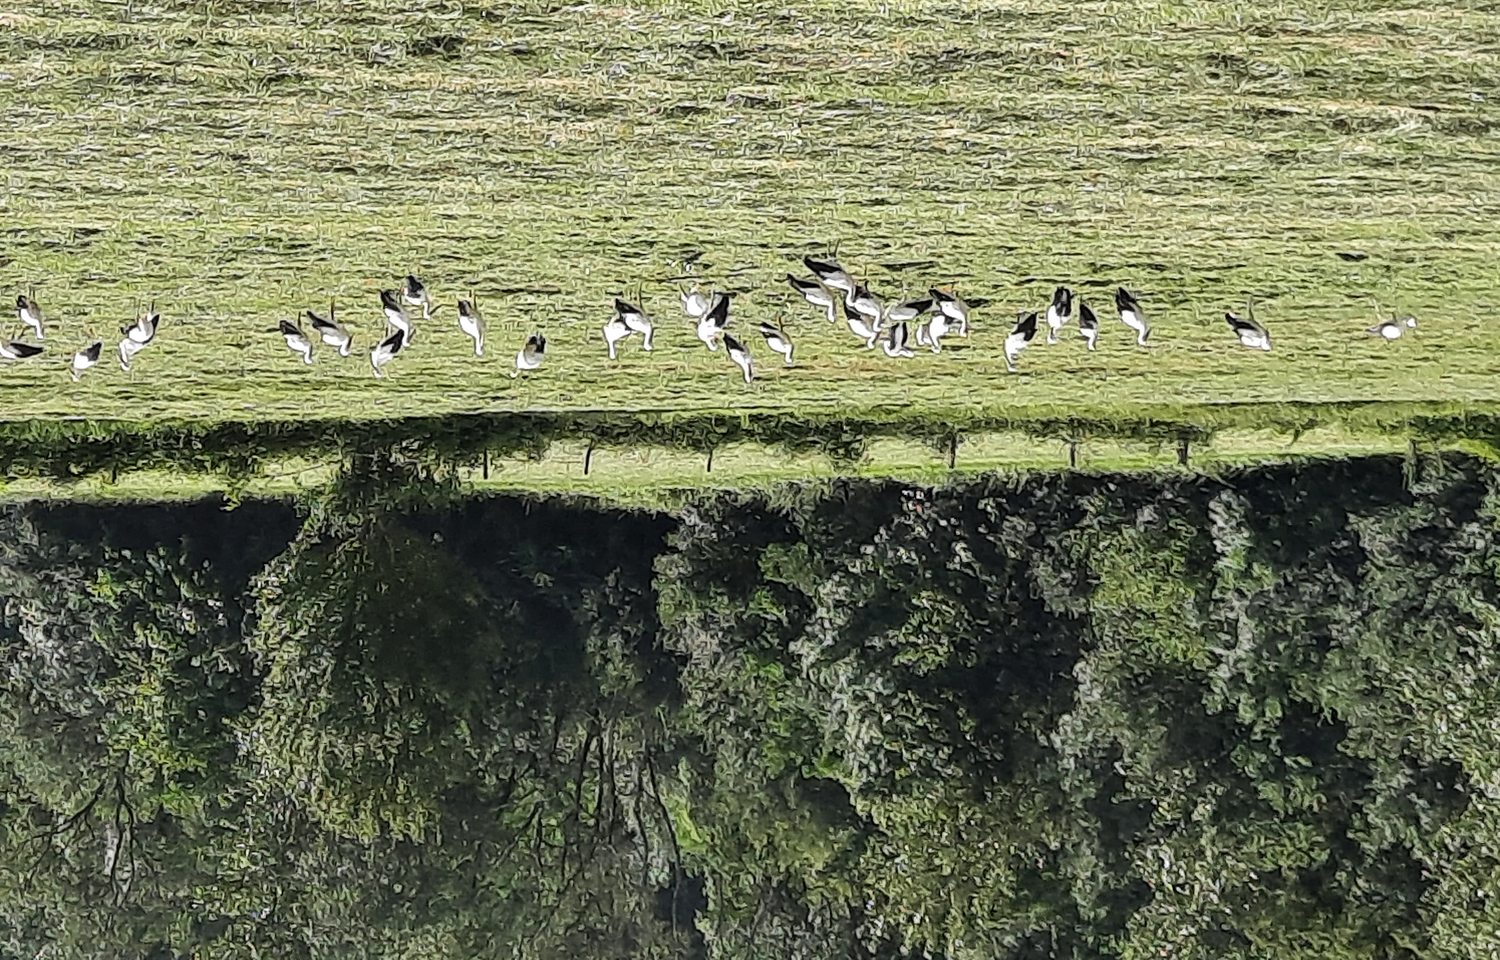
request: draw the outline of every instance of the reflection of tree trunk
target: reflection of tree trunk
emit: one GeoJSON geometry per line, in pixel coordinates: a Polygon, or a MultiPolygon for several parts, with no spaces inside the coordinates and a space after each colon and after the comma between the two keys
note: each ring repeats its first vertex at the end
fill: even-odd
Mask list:
{"type": "Polygon", "coordinates": [[[950,470],[955,469],[956,465],[956,457],[959,441],[957,433],[950,435],[947,456],[947,465],[950,470]]]}
{"type": "Polygon", "coordinates": [[[713,463],[715,448],[709,448],[706,461],[705,472],[711,472],[713,463]]]}
{"type": "Polygon", "coordinates": [[[483,479],[488,480],[490,476],[490,454],[487,449],[483,452],[482,465],[482,475],[483,479]]]}
{"type": "Polygon", "coordinates": [[[586,446],[583,463],[583,473],[586,477],[590,473],[592,456],[594,452],[594,445],[592,441],[586,446]]]}
{"type": "Polygon", "coordinates": [[[1187,466],[1189,462],[1189,440],[1184,438],[1178,441],[1177,452],[1177,461],[1180,466],[1187,466]]]}
{"type": "Polygon", "coordinates": [[[1068,464],[1070,469],[1076,469],[1078,462],[1078,450],[1079,444],[1077,440],[1070,440],[1068,443],[1068,464]]]}

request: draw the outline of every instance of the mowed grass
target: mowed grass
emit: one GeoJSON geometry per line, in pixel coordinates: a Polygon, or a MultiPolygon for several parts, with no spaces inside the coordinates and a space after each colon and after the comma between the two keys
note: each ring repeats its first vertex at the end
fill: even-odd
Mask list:
{"type": "Polygon", "coordinates": [[[53,320],[42,359],[0,367],[0,416],[207,420],[377,417],[504,410],[863,411],[1060,411],[1126,417],[1142,405],[1378,401],[1465,403],[1495,398],[1500,328],[1493,320],[1500,253],[1499,16],[1491,4],[1393,2],[973,2],[839,0],[777,5],[701,0],[668,3],[118,2],[44,0],[0,10],[0,67],[9,133],[0,143],[0,291],[35,290],[53,320]],[[980,301],[971,340],[900,362],[866,350],[785,288],[784,273],[834,245],[845,264],[890,298],[948,285],[980,301]],[[1079,288],[1105,321],[1099,351],[1037,342],[1007,376],[1000,344],[1018,309],[1041,309],[1058,281],[1079,288]],[[762,377],[748,388],[722,354],[704,351],[677,307],[675,280],[686,272],[736,292],[734,328],[755,350],[762,377]],[[382,327],[376,294],[411,269],[426,279],[443,309],[377,382],[364,357],[382,327]],[[358,334],[357,355],[302,366],[271,331],[277,320],[333,299],[358,334]],[[120,324],[153,297],[166,319],[129,376],[111,362],[70,384],[65,357],[96,334],[113,347],[120,324]],[[631,341],[610,365],[599,334],[613,295],[640,293],[660,325],[654,353],[631,341]],[[1250,295],[1277,342],[1270,355],[1237,348],[1221,319],[1250,295]],[[1138,349],[1110,310],[1109,291],[1122,282],[1138,293],[1156,327],[1152,349],[1138,349]],[[492,327],[489,355],[476,360],[454,322],[453,299],[475,289],[492,327]],[[782,370],[752,331],[760,319],[783,319],[799,345],[798,366],[782,370]],[[1421,320],[1414,335],[1392,344],[1364,338],[1378,302],[1421,320]],[[507,376],[520,341],[534,328],[549,336],[547,366],[516,381],[507,376]]]}

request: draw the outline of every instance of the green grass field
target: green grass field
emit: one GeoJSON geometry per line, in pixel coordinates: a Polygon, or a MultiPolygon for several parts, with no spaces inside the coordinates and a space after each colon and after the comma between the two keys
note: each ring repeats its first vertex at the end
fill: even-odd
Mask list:
{"type": "Polygon", "coordinates": [[[1465,403],[1495,398],[1500,328],[1489,315],[1500,274],[1499,16],[1483,4],[1094,2],[1088,4],[817,1],[782,7],[714,0],[624,5],[469,2],[41,2],[0,9],[0,73],[10,134],[0,142],[0,290],[35,289],[54,322],[43,358],[0,368],[0,416],[207,420],[375,417],[508,410],[1073,412],[1124,417],[1143,404],[1384,401],[1465,403]],[[863,350],[843,327],[831,327],[780,282],[800,257],[835,246],[845,263],[890,297],[944,283],[982,300],[971,341],[902,362],[863,350]],[[1009,377],[999,345],[1018,308],[1040,308],[1059,279],[1102,308],[1117,282],[1135,289],[1158,327],[1148,352],[1106,310],[1099,352],[1036,343],[1009,377]],[[737,290],[736,327],[785,316],[802,362],[784,371],[752,336],[764,376],[747,389],[727,361],[694,341],[670,281],[689,257],[705,282],[737,290]],[[363,357],[381,325],[375,292],[411,269],[422,275],[445,308],[378,382],[363,357]],[[65,357],[94,334],[109,335],[152,296],[165,316],[160,338],[127,376],[111,363],[70,384],[65,357]],[[270,330],[277,320],[334,297],[357,332],[359,354],[303,367],[270,330]],[[646,355],[634,340],[611,366],[598,333],[612,296],[639,286],[659,321],[658,350],[646,355]],[[1237,348],[1220,317],[1252,294],[1277,343],[1271,355],[1237,348]],[[491,323],[491,354],[476,362],[454,322],[453,299],[473,287],[491,323]],[[1364,339],[1376,300],[1421,319],[1415,335],[1392,344],[1364,339]],[[547,367],[516,382],[506,376],[521,338],[536,327],[552,342],[547,367]]]}

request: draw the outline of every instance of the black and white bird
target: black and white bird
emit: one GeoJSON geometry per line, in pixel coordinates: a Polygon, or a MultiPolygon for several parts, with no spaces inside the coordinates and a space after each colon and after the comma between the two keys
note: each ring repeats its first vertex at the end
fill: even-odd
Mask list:
{"type": "Polygon", "coordinates": [[[696,335],[710,351],[717,351],[719,338],[725,335],[725,329],[729,322],[730,296],[721,293],[716,295],[709,309],[698,321],[696,327],[696,335]]]}
{"type": "Polygon", "coordinates": [[[128,372],[135,356],[155,339],[161,317],[155,309],[153,302],[146,312],[140,315],[135,322],[120,328],[124,338],[119,343],[118,351],[121,368],[128,372]]]}
{"type": "Polygon", "coordinates": [[[827,289],[838,291],[846,296],[852,295],[856,286],[854,278],[834,260],[819,260],[809,257],[803,257],[803,263],[827,289]]]}
{"type": "Polygon", "coordinates": [[[1227,324],[1242,345],[1248,348],[1263,350],[1269,352],[1272,348],[1271,337],[1265,327],[1254,319],[1253,309],[1247,307],[1247,316],[1243,318],[1233,312],[1226,312],[1224,316],[1227,324]]]}
{"type": "Polygon", "coordinates": [[[854,290],[846,298],[847,305],[872,323],[879,324],[884,316],[884,307],[882,301],[870,291],[866,284],[855,284],[854,290]]]}
{"type": "Polygon", "coordinates": [[[914,353],[909,346],[909,330],[907,322],[899,322],[889,327],[885,338],[882,342],[882,348],[887,356],[907,358],[913,357],[914,353]]]}
{"type": "Polygon", "coordinates": [[[1125,287],[1121,287],[1116,290],[1115,301],[1120,319],[1126,326],[1137,333],[1137,345],[1146,345],[1151,329],[1137,300],[1125,287]]]}
{"type": "Polygon", "coordinates": [[[520,372],[534,370],[541,366],[545,357],[546,345],[547,341],[544,335],[539,332],[529,336],[521,350],[517,353],[515,361],[515,369],[511,374],[512,379],[518,376],[520,372]]]}
{"type": "Polygon", "coordinates": [[[781,327],[763,321],[758,328],[768,347],[774,352],[782,355],[785,366],[793,366],[794,343],[781,327]]]}
{"type": "Polygon", "coordinates": [[[886,307],[884,317],[888,322],[905,322],[914,321],[932,309],[934,301],[930,296],[906,301],[886,307]]]}
{"type": "Polygon", "coordinates": [[[378,378],[384,377],[382,370],[405,346],[407,336],[406,332],[400,329],[395,329],[372,349],[370,361],[374,375],[378,378]]]}
{"type": "Polygon", "coordinates": [[[313,363],[312,355],[313,344],[298,324],[293,321],[283,319],[279,323],[278,331],[284,338],[286,345],[292,352],[300,355],[304,363],[309,365],[313,363]]]}
{"type": "Polygon", "coordinates": [[[1414,316],[1407,316],[1399,319],[1395,318],[1384,320],[1366,330],[1369,335],[1378,336],[1388,341],[1398,340],[1404,334],[1405,330],[1414,328],[1418,325],[1414,316]]]}
{"type": "Polygon", "coordinates": [[[751,355],[746,347],[734,337],[726,332],[723,336],[725,348],[730,360],[741,369],[745,383],[750,384],[753,379],[753,367],[751,355]]]}
{"type": "Polygon", "coordinates": [[[1098,320],[1093,310],[1085,303],[1080,300],[1078,310],[1079,316],[1078,320],[1080,335],[1086,341],[1088,350],[1093,351],[1096,345],[1098,333],[1098,320]]]}
{"type": "Polygon", "coordinates": [[[864,342],[867,349],[873,349],[880,336],[881,329],[878,323],[872,323],[855,311],[852,307],[845,303],[844,308],[846,322],[850,331],[864,342]]]}
{"type": "Polygon", "coordinates": [[[916,339],[918,344],[929,346],[933,353],[941,352],[941,340],[951,332],[953,326],[950,316],[937,310],[927,322],[919,325],[916,329],[916,339]]]}
{"type": "MultiPolygon", "coordinates": [[[[407,304],[421,307],[424,321],[430,319],[431,313],[431,303],[429,294],[423,282],[413,275],[409,274],[405,277],[401,292],[402,300],[407,304]]],[[[408,340],[410,339],[408,330],[408,340]]]]}
{"type": "Polygon", "coordinates": [[[964,300],[955,293],[950,293],[933,288],[928,291],[934,302],[936,309],[950,319],[953,327],[957,329],[959,335],[965,338],[969,337],[969,327],[970,307],[964,300]]]}
{"type": "Polygon", "coordinates": [[[838,299],[832,291],[816,279],[810,280],[801,279],[788,272],[787,277],[788,284],[809,303],[824,310],[830,323],[836,322],[836,304],[838,299]]]}
{"type": "Polygon", "coordinates": [[[0,341],[0,359],[8,361],[17,361],[34,357],[42,353],[43,347],[14,340],[0,341]]]}
{"type": "Polygon", "coordinates": [[[1059,286],[1055,289],[1051,303],[1047,308],[1046,317],[1048,328],[1047,344],[1054,344],[1058,343],[1058,333],[1067,323],[1071,317],[1073,310],[1073,292],[1065,286],[1059,286]]]}
{"type": "Polygon", "coordinates": [[[457,302],[458,325],[461,331],[473,340],[475,357],[482,357],[486,333],[486,325],[478,306],[477,297],[471,290],[469,299],[460,298],[457,302]]]}
{"type": "Polygon", "coordinates": [[[380,298],[383,312],[389,328],[403,333],[403,345],[411,342],[413,331],[411,321],[396,291],[389,289],[380,290],[380,298]]]}
{"type": "Polygon", "coordinates": [[[17,315],[20,322],[32,328],[36,339],[40,341],[44,340],[43,317],[42,308],[34,298],[34,289],[27,295],[18,295],[16,302],[17,315]]]}
{"type": "Polygon", "coordinates": [[[325,344],[338,350],[340,356],[349,357],[352,347],[352,336],[349,330],[337,322],[334,303],[331,299],[327,318],[322,317],[310,310],[304,313],[314,332],[325,344]]]}
{"type": "Polygon", "coordinates": [[[643,337],[642,349],[649,352],[653,347],[653,326],[650,318],[641,307],[616,297],[614,307],[616,314],[632,332],[640,333],[643,337]]]}
{"type": "Polygon", "coordinates": [[[102,353],[102,341],[96,341],[73,355],[71,359],[70,370],[71,379],[76,382],[80,379],[83,372],[98,363],[102,353]]]}
{"type": "Polygon", "coordinates": [[[1015,360],[1019,355],[1029,344],[1036,335],[1038,316],[1036,311],[1021,313],[1017,323],[1010,334],[1006,338],[1004,344],[1004,351],[1008,372],[1016,372],[1015,360]]]}

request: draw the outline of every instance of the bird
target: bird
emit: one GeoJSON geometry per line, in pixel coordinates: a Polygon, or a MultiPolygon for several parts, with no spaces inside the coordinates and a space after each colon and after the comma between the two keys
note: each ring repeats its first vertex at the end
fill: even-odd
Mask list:
{"type": "Polygon", "coordinates": [[[413,330],[411,322],[395,290],[383,289],[380,293],[382,307],[388,326],[403,333],[403,343],[409,343],[412,338],[413,330]]]}
{"type": "Polygon", "coordinates": [[[1093,310],[1086,303],[1079,301],[1079,317],[1078,321],[1080,336],[1086,340],[1088,350],[1092,351],[1095,349],[1098,333],[1098,320],[1093,310]]]}
{"type": "Polygon", "coordinates": [[[691,289],[679,287],[680,296],[685,313],[694,320],[701,319],[711,308],[713,294],[705,295],[695,287],[691,289]]]}
{"type": "Polygon", "coordinates": [[[521,371],[535,370],[540,367],[544,359],[546,347],[546,337],[539,332],[529,336],[522,349],[516,354],[515,365],[516,369],[511,373],[511,378],[516,378],[521,371]]]}
{"type": "Polygon", "coordinates": [[[1128,327],[1137,332],[1137,345],[1146,345],[1151,329],[1144,316],[1139,303],[1133,295],[1123,287],[1119,287],[1115,295],[1115,302],[1121,321],[1128,327]]]}
{"type": "Polygon", "coordinates": [[[908,345],[909,331],[907,322],[900,322],[893,325],[888,329],[886,338],[882,343],[882,347],[887,356],[909,358],[915,355],[908,345]]]}
{"type": "Polygon", "coordinates": [[[1399,339],[1406,329],[1414,328],[1418,325],[1414,316],[1407,316],[1400,319],[1393,318],[1382,321],[1367,329],[1368,335],[1379,336],[1388,341],[1393,341],[1399,339]]]}
{"type": "Polygon", "coordinates": [[[884,309],[881,300],[872,293],[866,285],[861,283],[856,285],[854,289],[846,299],[847,305],[873,323],[879,324],[884,316],[884,309]]]}
{"type": "Polygon", "coordinates": [[[811,304],[825,310],[827,318],[830,323],[836,322],[836,298],[833,293],[818,280],[803,280],[789,273],[785,276],[790,286],[811,304]]]}
{"type": "Polygon", "coordinates": [[[280,321],[278,329],[280,334],[284,337],[287,347],[293,352],[301,355],[304,363],[309,365],[313,363],[312,355],[313,347],[312,343],[297,323],[284,319],[280,321]]]}
{"type": "Polygon", "coordinates": [[[880,325],[869,322],[845,302],[844,307],[846,322],[851,332],[865,342],[866,349],[873,349],[880,336],[880,325]]]}
{"type": "Polygon", "coordinates": [[[120,328],[123,337],[118,346],[119,359],[122,370],[129,371],[134,357],[154,340],[161,318],[155,310],[153,301],[150,307],[132,323],[120,328]]]}
{"type": "Polygon", "coordinates": [[[930,297],[905,301],[888,307],[885,311],[885,319],[892,322],[911,321],[916,319],[926,313],[932,308],[934,300],[930,297]]]}
{"type": "Polygon", "coordinates": [[[1058,286],[1054,292],[1051,304],[1047,307],[1046,320],[1049,327],[1047,341],[1049,345],[1058,343],[1058,332],[1068,321],[1072,314],[1073,294],[1071,290],[1065,286],[1058,286]]]}
{"type": "Polygon", "coordinates": [[[783,356],[785,366],[793,366],[794,344],[790,337],[778,326],[763,321],[759,326],[758,330],[771,350],[783,356]]]}
{"type": "Polygon", "coordinates": [[[616,297],[614,304],[614,308],[617,315],[631,331],[641,333],[643,337],[643,351],[652,351],[652,343],[653,327],[649,317],[642,308],[616,297]]]}
{"type": "Polygon", "coordinates": [[[336,321],[334,304],[331,299],[327,319],[309,310],[304,313],[314,331],[326,345],[336,348],[341,356],[348,357],[352,348],[352,336],[348,330],[336,321]]]}
{"type": "Polygon", "coordinates": [[[486,331],[486,326],[477,304],[477,298],[471,290],[469,299],[459,299],[457,303],[458,323],[461,331],[474,341],[474,352],[476,357],[482,357],[486,331]]]}
{"type": "Polygon", "coordinates": [[[1254,320],[1252,310],[1247,312],[1247,318],[1243,318],[1232,312],[1226,312],[1224,316],[1229,327],[1237,336],[1242,345],[1249,348],[1263,350],[1269,352],[1272,348],[1270,334],[1263,325],[1254,320]]]}
{"type": "Polygon", "coordinates": [[[717,294],[709,310],[698,321],[696,331],[698,337],[712,352],[718,349],[718,338],[722,335],[729,321],[730,298],[723,294],[717,294]]]}
{"type": "Polygon", "coordinates": [[[941,312],[935,312],[930,319],[916,328],[916,339],[918,344],[929,346],[934,354],[941,351],[941,341],[951,330],[952,324],[948,315],[941,312]]]}
{"type": "Polygon", "coordinates": [[[17,361],[34,357],[43,352],[43,347],[14,340],[0,341],[0,358],[9,361],[17,361]]]}
{"type": "Polygon", "coordinates": [[[1008,372],[1016,372],[1015,360],[1036,335],[1038,315],[1036,311],[1031,311],[1020,314],[1016,325],[1013,330],[1006,338],[1004,344],[1004,351],[1008,372]]]}
{"type": "Polygon", "coordinates": [[[395,329],[372,349],[370,362],[375,376],[380,379],[385,376],[382,372],[382,368],[392,360],[403,348],[408,340],[406,331],[399,329],[395,329]]]}
{"type": "Polygon", "coordinates": [[[610,359],[614,361],[617,357],[617,344],[632,335],[633,332],[620,315],[617,313],[612,315],[603,328],[603,333],[610,359]]]}
{"type": "Polygon", "coordinates": [[[33,329],[35,336],[38,341],[44,340],[43,320],[43,312],[41,307],[34,298],[34,289],[27,295],[18,295],[16,302],[18,319],[33,329]]]}
{"type": "Polygon", "coordinates": [[[723,336],[726,351],[730,359],[741,369],[745,383],[750,384],[753,379],[753,369],[751,356],[747,348],[735,338],[726,332],[723,336]]]}
{"type": "Polygon", "coordinates": [[[429,295],[422,281],[409,273],[405,278],[401,292],[402,300],[408,304],[422,307],[424,320],[430,319],[431,313],[431,304],[429,295]]]}
{"type": "Polygon", "coordinates": [[[102,341],[96,341],[72,355],[70,371],[71,378],[76,382],[80,379],[83,372],[98,363],[102,352],[102,341]]]}
{"type": "Polygon", "coordinates": [[[950,318],[958,329],[959,335],[967,338],[969,334],[969,318],[970,306],[956,294],[942,291],[932,287],[928,292],[934,301],[937,310],[950,318]]]}
{"type": "Polygon", "coordinates": [[[838,290],[847,296],[853,294],[856,284],[852,276],[845,271],[835,260],[820,261],[809,257],[803,257],[803,263],[817,278],[823,285],[831,290],[838,290]]]}

